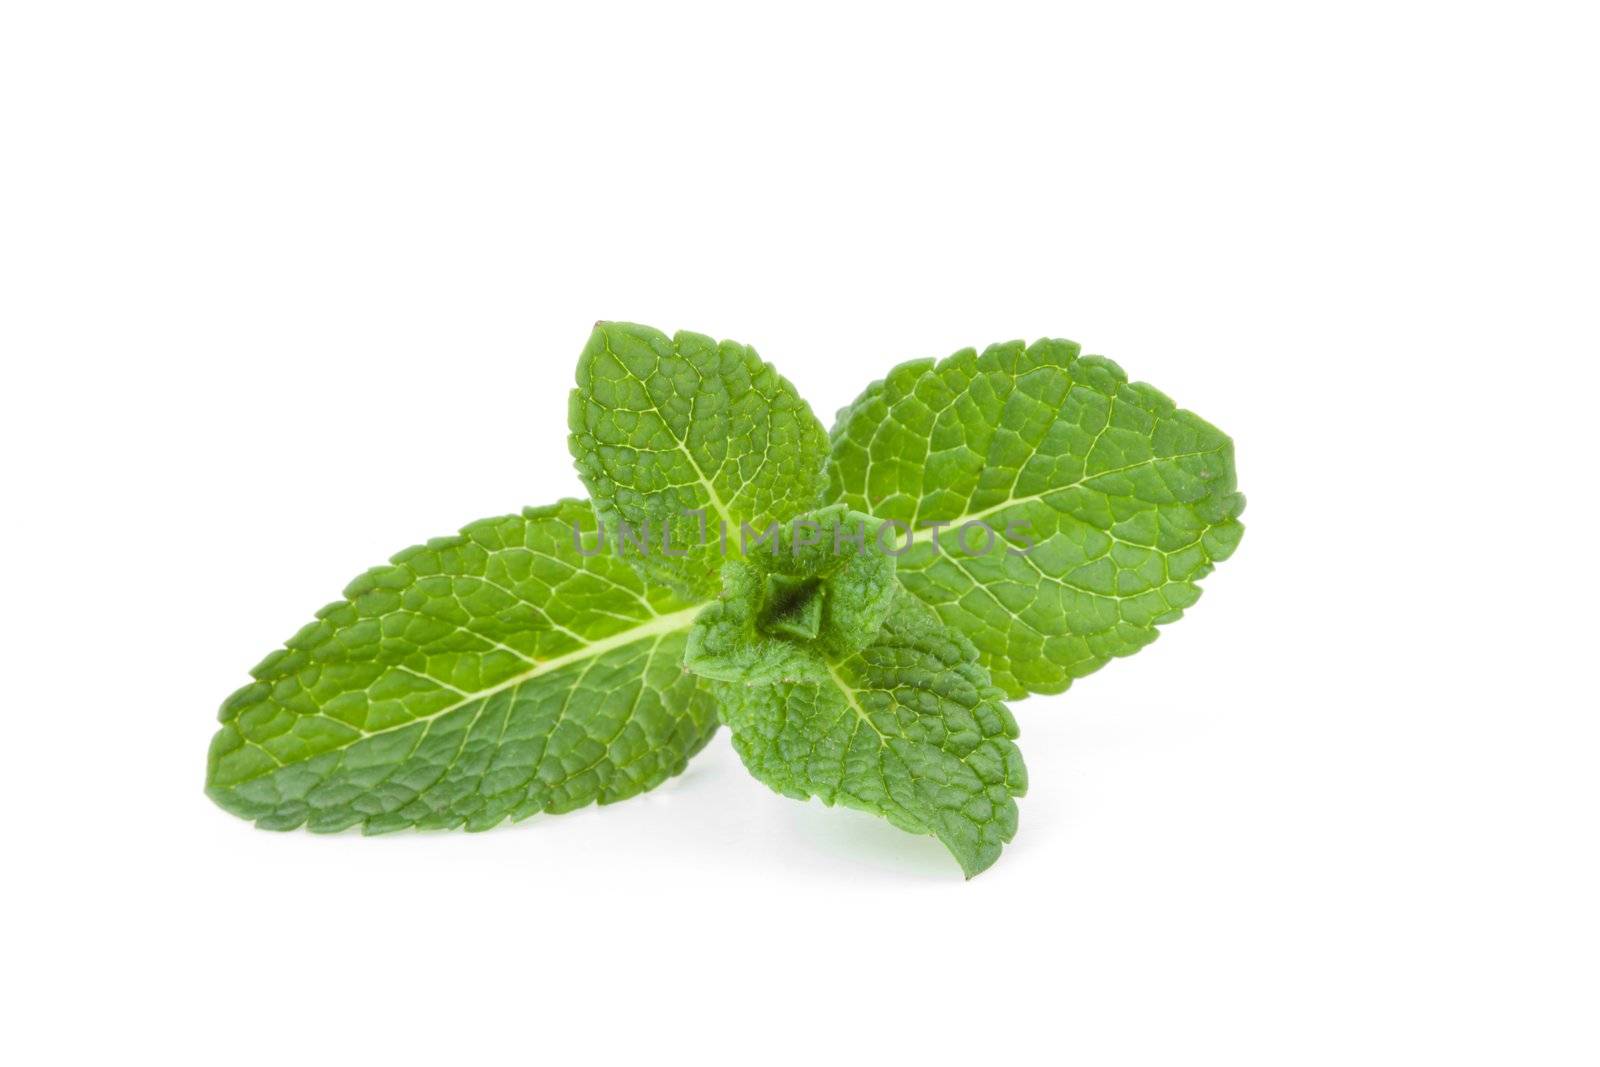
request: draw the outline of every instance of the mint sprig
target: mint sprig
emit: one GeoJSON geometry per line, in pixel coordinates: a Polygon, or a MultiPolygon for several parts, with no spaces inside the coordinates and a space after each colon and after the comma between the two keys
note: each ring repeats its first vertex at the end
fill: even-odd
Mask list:
{"type": "Polygon", "coordinates": [[[1134,653],[1199,597],[1198,580],[1235,549],[1242,531],[1229,438],[1070,342],[1012,343],[897,367],[842,412],[830,436],[788,382],[745,345],[619,323],[599,323],[582,353],[570,406],[570,450],[591,497],[488,520],[403,552],[363,576],[251,672],[253,681],[224,701],[208,761],[207,792],[220,806],[267,829],[489,828],[505,821],[633,797],[680,772],[723,722],[751,774],[782,794],[860,808],[945,843],[969,877],[991,866],[1014,833],[1026,775],[1005,697],[1056,691],[1114,657],[1134,653]]]}

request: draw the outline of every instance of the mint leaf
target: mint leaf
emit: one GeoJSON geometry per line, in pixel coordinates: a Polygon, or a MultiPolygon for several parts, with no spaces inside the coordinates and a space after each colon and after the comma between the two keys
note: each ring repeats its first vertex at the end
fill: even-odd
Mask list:
{"type": "Polygon", "coordinates": [[[812,797],[877,814],[910,833],[934,835],[951,851],[969,878],[993,864],[1017,829],[1016,799],[1026,790],[1026,770],[1015,743],[1018,726],[977,660],[972,644],[902,592],[871,645],[839,661],[823,660],[822,678],[769,684],[715,683],[723,719],[731,729],[735,748],[751,773],[779,793],[800,799],[812,797]]]}
{"type": "Polygon", "coordinates": [[[626,323],[599,323],[581,355],[569,407],[569,447],[601,519],[616,540],[623,522],[637,535],[648,533],[648,549],[629,549],[627,554],[656,580],[669,582],[691,596],[715,596],[723,556],[741,554],[743,524],[758,532],[817,506],[825,486],[826,433],[793,387],[749,347],[682,331],[669,338],[655,329],[626,323]]]}
{"type": "Polygon", "coordinates": [[[880,522],[836,505],[786,523],[766,549],[724,565],[722,600],[703,611],[691,629],[685,659],[685,667],[706,678],[754,684],[828,678],[826,660],[850,655],[871,644],[888,614],[899,588],[894,580],[894,560],[879,544],[880,522]]]}
{"type": "Polygon", "coordinates": [[[716,730],[714,701],[680,665],[688,627],[699,607],[663,589],[648,588],[633,568],[611,555],[582,556],[573,542],[575,526],[592,550],[597,527],[589,504],[570,501],[472,524],[458,534],[406,550],[352,582],[344,595],[252,671],[253,681],[225,701],[208,760],[207,793],[222,807],[265,828],[334,831],[360,824],[369,834],[409,827],[487,829],[504,820],[630,798],[679,772],[716,730]]]}
{"type": "Polygon", "coordinates": [[[1227,436],[1148,385],[1129,382],[1115,362],[1082,355],[1071,341],[1042,340],[1030,346],[1014,342],[898,366],[841,413],[831,435],[829,498],[912,528],[913,547],[896,562],[900,583],[973,641],[996,682],[1011,696],[1057,692],[1116,657],[1132,654],[1156,638],[1158,626],[1175,620],[1200,596],[1198,581],[1232,553],[1242,534],[1243,496],[1236,492],[1232,444],[1227,436]],[[982,526],[962,533],[962,524],[982,522],[994,532],[990,549],[982,526]]]}

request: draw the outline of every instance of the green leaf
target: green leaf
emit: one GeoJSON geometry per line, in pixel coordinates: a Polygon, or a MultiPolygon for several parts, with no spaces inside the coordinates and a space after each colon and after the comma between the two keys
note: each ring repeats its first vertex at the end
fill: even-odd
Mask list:
{"type": "Polygon", "coordinates": [[[1155,639],[1158,626],[1175,620],[1200,596],[1198,581],[1239,544],[1244,497],[1237,492],[1230,438],[1148,385],[1128,382],[1119,366],[1101,357],[1080,357],[1077,344],[1043,339],[1030,347],[1014,342],[899,366],[841,413],[832,433],[829,498],[913,529],[913,547],[896,561],[899,582],[974,642],[996,682],[1011,696],[1057,692],[1116,657],[1132,654],[1155,639]],[[992,547],[982,527],[960,528],[976,521],[994,530],[992,547]],[[936,535],[931,523],[951,524],[936,535]]]}
{"type": "Polygon", "coordinates": [[[722,600],[701,612],[690,632],[684,665],[703,677],[756,684],[828,677],[825,662],[854,653],[871,643],[888,614],[897,592],[893,556],[884,551],[878,539],[882,523],[837,505],[785,523],[766,551],[752,552],[746,560],[734,560],[724,565],[722,600]]]}
{"type": "Polygon", "coordinates": [[[942,624],[923,606],[902,592],[872,645],[837,662],[826,661],[822,679],[761,685],[720,682],[715,686],[736,750],[753,775],[782,794],[800,799],[812,797],[877,814],[910,833],[934,835],[951,851],[969,878],[993,864],[1017,829],[1016,799],[1026,790],[1026,771],[1017,745],[1018,726],[965,638],[942,624]]]}
{"type": "Polygon", "coordinates": [[[569,406],[569,446],[603,523],[614,540],[624,522],[636,533],[649,529],[649,550],[627,547],[628,556],[659,581],[667,581],[691,596],[715,596],[723,557],[740,555],[742,524],[759,533],[819,505],[825,487],[826,433],[794,388],[748,346],[682,331],[670,338],[652,328],[624,323],[598,323],[580,358],[569,406]]]}
{"type": "Polygon", "coordinates": [[[635,569],[613,556],[580,554],[573,529],[592,551],[597,527],[589,504],[570,501],[469,525],[457,535],[411,548],[353,581],[344,595],[252,671],[253,681],[225,701],[208,761],[207,792],[222,807],[265,828],[334,831],[360,824],[369,834],[409,827],[487,829],[505,820],[629,798],[678,773],[716,730],[714,700],[681,666],[684,641],[698,605],[645,585],[635,569]]]}

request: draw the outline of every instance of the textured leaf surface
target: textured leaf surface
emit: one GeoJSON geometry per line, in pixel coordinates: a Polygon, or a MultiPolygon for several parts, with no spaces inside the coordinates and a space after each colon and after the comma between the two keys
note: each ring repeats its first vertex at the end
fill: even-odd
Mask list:
{"type": "Polygon", "coordinates": [[[1025,348],[1021,341],[961,352],[936,364],[928,360],[901,365],[842,412],[832,433],[829,498],[912,527],[916,544],[896,562],[900,582],[975,642],[995,681],[1012,696],[1057,692],[1116,657],[1134,653],[1157,637],[1157,626],[1177,619],[1200,596],[1198,581],[1237,547],[1244,499],[1236,490],[1231,440],[1148,385],[1128,382],[1119,366],[1101,357],[1081,357],[1074,343],[1045,339],[1025,348]],[[984,531],[959,527],[980,520],[996,531],[995,549],[984,552],[984,531]],[[952,524],[935,536],[928,523],[952,524]]]}
{"type": "Polygon", "coordinates": [[[753,775],[784,795],[801,799],[813,797],[878,814],[910,833],[934,835],[949,848],[969,877],[991,866],[1017,829],[1016,798],[1026,790],[1026,772],[1015,740],[1019,729],[967,640],[938,621],[924,606],[903,593],[871,646],[829,667],[824,681],[762,685],[717,682],[717,692],[738,753],[753,775]]]}
{"type": "Polygon", "coordinates": [[[747,346],[681,331],[671,338],[652,328],[622,323],[598,323],[580,358],[569,408],[569,446],[602,521],[612,530],[622,521],[637,531],[649,524],[655,546],[648,555],[634,550],[630,557],[692,596],[715,596],[723,558],[719,526],[726,525],[732,555],[738,555],[742,523],[758,531],[816,507],[825,488],[826,432],[792,386],[747,346]],[[662,552],[662,533],[671,525],[671,550],[687,552],[685,558],[670,558],[662,552]],[[686,511],[703,512],[706,537],[686,511]]]}
{"type": "Polygon", "coordinates": [[[592,545],[596,525],[588,503],[566,502],[473,524],[457,535],[409,549],[355,580],[337,601],[252,671],[255,680],[225,701],[208,763],[207,792],[224,808],[265,828],[333,831],[359,824],[369,833],[410,827],[486,829],[505,820],[620,800],[648,789],[680,771],[717,729],[714,700],[681,666],[683,644],[697,606],[645,586],[635,569],[612,556],[582,557],[574,545],[574,524],[592,545]]]}
{"type": "Polygon", "coordinates": [[[687,668],[707,678],[760,684],[827,677],[826,661],[859,651],[873,641],[900,590],[894,579],[894,557],[882,550],[876,536],[881,526],[875,519],[835,505],[786,524],[768,551],[752,552],[746,560],[732,560],[723,567],[721,600],[702,611],[691,629],[685,659],[687,668]]]}

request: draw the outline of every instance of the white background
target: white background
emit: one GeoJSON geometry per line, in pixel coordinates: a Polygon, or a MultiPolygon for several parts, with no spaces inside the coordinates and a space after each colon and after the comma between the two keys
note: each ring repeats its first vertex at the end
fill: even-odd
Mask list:
{"type": "Polygon", "coordinates": [[[7,4],[0,19],[0,363],[4,369],[4,937],[6,1062],[31,1064],[138,1055],[169,1063],[1063,1062],[1077,1064],[1593,1064],[1597,1062],[1596,464],[1596,29],[1581,4],[677,5],[279,4],[7,4]],[[474,835],[319,836],[259,832],[210,805],[200,787],[215,707],[257,661],[369,564],[477,518],[581,493],[563,439],[572,363],[597,317],[747,340],[791,378],[825,421],[895,362],[1016,337],[1069,336],[1233,434],[1249,532],[1196,607],[1151,648],[1053,696],[1016,704],[1032,781],[1018,837],[995,868],[967,884],[941,847],[861,815],[783,800],[748,778],[721,735],[684,776],[633,802],[474,835]]]}

